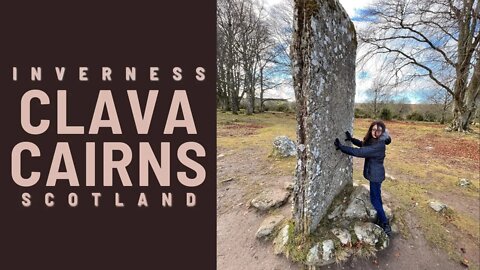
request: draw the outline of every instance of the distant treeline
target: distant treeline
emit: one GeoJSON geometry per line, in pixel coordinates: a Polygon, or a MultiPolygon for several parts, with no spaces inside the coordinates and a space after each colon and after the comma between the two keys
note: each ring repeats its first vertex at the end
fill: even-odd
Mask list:
{"type": "Polygon", "coordinates": [[[381,107],[376,114],[373,112],[372,105],[367,103],[357,103],[355,106],[355,118],[373,118],[377,119],[390,120],[394,119],[399,120],[403,120],[422,121],[431,122],[448,123],[453,119],[453,115],[451,107],[449,107],[444,110],[444,106],[441,104],[412,104],[390,103],[382,104],[381,107]]]}
{"type": "MultiPolygon", "coordinates": [[[[444,123],[448,123],[452,120],[453,116],[452,110],[450,106],[445,109],[442,104],[413,104],[391,103],[379,104],[378,112],[375,115],[373,105],[369,103],[355,103],[355,118],[365,118],[389,120],[420,121],[444,123]]],[[[265,111],[269,111],[295,113],[295,102],[284,99],[268,99],[263,102],[265,111]]],[[[480,123],[480,112],[477,111],[475,116],[472,122],[480,123]]],[[[241,113],[246,109],[246,103],[242,101],[240,104],[241,113]]]]}

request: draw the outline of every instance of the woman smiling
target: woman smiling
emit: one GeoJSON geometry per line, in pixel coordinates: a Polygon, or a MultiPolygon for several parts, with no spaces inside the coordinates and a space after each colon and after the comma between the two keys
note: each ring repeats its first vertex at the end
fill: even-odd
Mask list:
{"type": "Polygon", "coordinates": [[[377,224],[382,227],[386,234],[390,236],[391,232],[391,228],[384,211],[381,195],[381,185],[385,177],[385,173],[384,164],[386,145],[390,144],[391,140],[385,125],[382,121],[374,121],[371,124],[363,141],[353,138],[349,132],[345,132],[346,136],[346,141],[350,141],[359,148],[350,147],[341,144],[338,138],[335,139],[335,143],[336,149],[341,151],[346,154],[357,157],[365,158],[363,173],[363,175],[370,183],[370,199],[373,206],[377,212],[377,224]]]}

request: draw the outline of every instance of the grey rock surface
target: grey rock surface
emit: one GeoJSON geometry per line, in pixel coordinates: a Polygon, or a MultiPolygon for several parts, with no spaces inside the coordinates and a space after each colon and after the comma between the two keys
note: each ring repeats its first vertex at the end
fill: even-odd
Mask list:
{"type": "Polygon", "coordinates": [[[330,219],[336,220],[337,219],[341,216],[344,210],[344,209],[343,205],[338,205],[331,211],[332,212],[328,214],[327,218],[330,219]]]}
{"type": "Polygon", "coordinates": [[[273,242],[274,248],[274,254],[278,255],[284,253],[286,249],[286,246],[288,242],[289,238],[289,224],[286,224],[280,231],[276,237],[273,242]]]}
{"type": "Polygon", "coordinates": [[[273,142],[274,150],[275,155],[281,157],[287,157],[294,156],[297,154],[297,150],[295,142],[287,137],[288,136],[279,136],[275,138],[273,142]]]}
{"type": "MultiPolygon", "coordinates": [[[[346,218],[351,220],[356,219],[367,221],[375,222],[377,216],[377,212],[374,208],[370,201],[369,190],[362,185],[360,186],[355,186],[353,191],[350,197],[349,203],[343,215],[346,218]]],[[[393,212],[390,207],[383,203],[383,208],[386,215],[389,221],[393,221],[393,212]]],[[[328,217],[330,218],[331,213],[328,217]]]]}
{"type": "Polygon", "coordinates": [[[349,219],[353,219],[370,220],[376,218],[376,212],[372,205],[370,201],[370,194],[368,190],[363,186],[356,186],[351,194],[349,203],[344,213],[344,217],[349,219]]]}
{"type": "Polygon", "coordinates": [[[394,218],[394,214],[391,208],[384,204],[383,207],[384,211],[386,215],[386,216],[390,222],[392,222],[394,218]]]}
{"type": "Polygon", "coordinates": [[[370,245],[377,247],[377,250],[381,250],[386,248],[389,243],[389,239],[383,230],[379,226],[369,222],[365,222],[363,223],[359,223],[355,224],[354,229],[355,234],[358,240],[370,245]]]}
{"type": "Polygon", "coordinates": [[[471,185],[471,181],[467,179],[463,178],[458,181],[458,185],[461,187],[467,187],[471,185]]]}
{"type": "Polygon", "coordinates": [[[347,229],[341,228],[335,228],[330,231],[340,240],[340,241],[342,245],[349,245],[351,242],[351,237],[350,233],[347,229]]]}
{"type": "Polygon", "coordinates": [[[430,201],[429,204],[430,207],[437,212],[439,212],[447,208],[447,205],[441,202],[437,201],[430,201]]]}
{"type": "Polygon", "coordinates": [[[323,242],[319,243],[315,243],[310,249],[307,255],[306,262],[307,265],[316,266],[322,266],[331,264],[335,262],[335,258],[334,255],[335,249],[334,242],[331,240],[324,240],[323,242]]]}
{"type": "Polygon", "coordinates": [[[282,205],[287,201],[289,196],[290,196],[290,192],[287,191],[283,189],[273,189],[269,190],[266,190],[261,193],[251,201],[251,206],[252,206],[261,211],[264,211],[281,206],[282,205]]]}
{"type": "Polygon", "coordinates": [[[265,238],[269,237],[274,230],[278,227],[285,218],[283,215],[274,215],[266,218],[261,224],[259,228],[256,233],[256,238],[265,238]]]}
{"type": "Polygon", "coordinates": [[[320,244],[319,243],[315,243],[310,249],[307,256],[306,263],[306,264],[311,265],[316,265],[321,263],[321,260],[319,255],[320,251],[319,248],[320,244]]]}
{"type": "Polygon", "coordinates": [[[284,188],[289,191],[292,191],[294,187],[294,183],[292,182],[285,182],[284,184],[284,188]]]}
{"type": "Polygon", "coordinates": [[[323,250],[322,258],[325,263],[330,263],[334,257],[334,252],[335,248],[334,243],[332,240],[324,240],[322,244],[322,252],[323,250]]]}

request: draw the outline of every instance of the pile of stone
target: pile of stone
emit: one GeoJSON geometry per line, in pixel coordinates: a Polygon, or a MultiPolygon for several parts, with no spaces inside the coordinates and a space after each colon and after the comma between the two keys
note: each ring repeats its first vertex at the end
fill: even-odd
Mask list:
{"type": "MultiPolygon", "coordinates": [[[[365,254],[374,256],[376,252],[385,249],[389,244],[389,237],[384,233],[383,229],[374,223],[377,214],[370,202],[368,197],[369,191],[364,185],[354,187],[347,187],[345,191],[337,196],[319,226],[307,241],[308,246],[299,247],[293,238],[293,224],[290,220],[286,220],[284,216],[278,215],[267,217],[258,230],[256,235],[260,240],[273,239],[274,253],[278,255],[282,254],[295,261],[300,261],[306,265],[313,266],[322,266],[346,260],[352,256],[365,256],[365,254]]],[[[385,206],[386,213],[392,225],[394,217],[390,208],[385,206]]]]}

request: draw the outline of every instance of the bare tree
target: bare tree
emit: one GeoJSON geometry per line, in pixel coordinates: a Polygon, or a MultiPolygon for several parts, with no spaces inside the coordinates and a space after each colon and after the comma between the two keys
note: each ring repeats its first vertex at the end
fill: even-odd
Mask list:
{"type": "Polygon", "coordinates": [[[236,1],[232,0],[218,0],[217,17],[217,93],[217,97],[220,101],[218,103],[222,104],[222,107],[225,111],[231,109],[234,114],[238,114],[240,100],[239,95],[241,79],[240,73],[240,67],[235,47],[236,45],[236,39],[240,30],[241,17],[239,15],[236,1]]]}
{"type": "Polygon", "coordinates": [[[447,111],[450,106],[451,106],[452,102],[452,96],[447,93],[449,92],[438,90],[430,93],[427,97],[428,101],[433,104],[441,106],[441,114],[440,123],[443,124],[446,122],[447,111]]]}
{"type": "Polygon", "coordinates": [[[279,74],[276,72],[276,68],[275,59],[277,56],[278,51],[274,50],[274,44],[272,40],[272,43],[269,43],[270,46],[266,47],[266,50],[262,52],[259,56],[259,78],[258,82],[259,86],[258,89],[259,103],[259,112],[265,112],[265,93],[269,90],[273,89],[285,83],[278,79],[279,74]]]}
{"type": "Polygon", "coordinates": [[[284,83],[291,83],[292,81],[290,46],[292,42],[293,28],[293,20],[294,0],[282,0],[270,8],[269,12],[269,18],[268,23],[271,30],[272,37],[275,42],[275,46],[273,49],[273,53],[276,57],[272,60],[275,65],[275,70],[278,74],[283,75],[284,83]]]}
{"type": "MultiPolygon", "coordinates": [[[[261,39],[262,23],[260,17],[255,9],[255,4],[251,1],[239,1],[239,10],[238,14],[241,18],[241,25],[236,45],[237,51],[241,59],[244,77],[243,90],[247,97],[247,104],[246,113],[251,114],[254,112],[255,102],[256,71],[258,63],[258,51],[261,44],[261,39]]],[[[259,13],[263,11],[260,9],[259,13]]]]}
{"type": "Polygon", "coordinates": [[[451,125],[452,130],[459,131],[467,131],[476,108],[480,102],[480,51],[479,47],[480,33],[479,0],[377,0],[368,11],[368,26],[358,32],[365,53],[360,60],[367,61],[376,56],[385,56],[389,63],[390,68],[383,71],[389,72],[401,80],[407,81],[428,78],[452,97],[453,103],[453,119],[451,125]]]}
{"type": "Polygon", "coordinates": [[[405,97],[398,99],[396,102],[396,114],[398,118],[403,119],[405,118],[410,109],[410,105],[411,101],[406,97],[405,97]]]}
{"type": "Polygon", "coordinates": [[[260,92],[262,96],[268,81],[267,75],[270,75],[266,71],[269,65],[273,60],[271,52],[275,46],[272,38],[271,31],[265,17],[266,13],[262,7],[252,0],[220,0],[218,4],[217,13],[217,35],[218,39],[217,52],[217,72],[218,76],[217,91],[217,106],[221,107],[225,110],[231,109],[234,114],[238,113],[240,101],[243,97],[246,97],[246,114],[254,114],[255,108],[257,86],[260,86],[260,92]]]}
{"type": "Polygon", "coordinates": [[[366,92],[369,102],[371,105],[371,109],[373,114],[373,118],[377,118],[382,106],[389,102],[391,90],[392,86],[387,82],[389,81],[380,75],[374,78],[372,85],[366,92]]]}
{"type": "Polygon", "coordinates": [[[227,78],[227,73],[226,64],[228,55],[226,46],[224,41],[226,40],[225,34],[221,31],[217,30],[217,107],[221,108],[223,111],[227,111],[231,110],[230,102],[230,98],[229,85],[227,78]]]}

